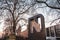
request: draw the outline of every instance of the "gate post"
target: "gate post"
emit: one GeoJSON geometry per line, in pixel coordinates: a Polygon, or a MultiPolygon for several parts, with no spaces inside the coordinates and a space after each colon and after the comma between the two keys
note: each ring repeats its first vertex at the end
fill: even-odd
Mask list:
{"type": "Polygon", "coordinates": [[[45,31],[45,25],[44,16],[41,14],[39,14],[34,16],[30,18],[29,19],[29,23],[28,30],[28,34],[29,40],[46,40],[45,31]],[[41,23],[39,26],[38,22],[38,18],[42,19],[41,20],[41,23]],[[40,26],[41,25],[41,30],[40,31],[38,30],[40,26]]]}

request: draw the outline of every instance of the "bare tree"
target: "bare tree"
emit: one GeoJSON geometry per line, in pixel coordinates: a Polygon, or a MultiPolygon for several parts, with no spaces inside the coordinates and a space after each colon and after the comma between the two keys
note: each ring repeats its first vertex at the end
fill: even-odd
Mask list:
{"type": "MultiPolygon", "coordinates": [[[[27,3],[27,0],[26,1],[25,0],[3,0],[0,5],[0,10],[6,10],[7,11],[8,10],[8,13],[7,13],[8,15],[6,15],[8,18],[11,18],[6,20],[6,21],[9,21],[9,19],[13,28],[13,32],[15,33],[15,30],[18,23],[20,20],[27,20],[23,18],[20,18],[21,15],[23,15],[23,14],[28,14],[27,12],[28,12],[28,10],[30,10],[30,8],[31,8],[35,6],[35,4],[39,3],[39,4],[44,3],[46,6],[43,7],[38,7],[38,8],[44,8],[44,7],[48,7],[52,9],[57,9],[60,10],[60,7],[55,7],[55,6],[52,6],[47,3],[48,0],[45,0],[45,1],[38,1],[38,0],[28,0],[30,3],[27,3]],[[30,1],[31,1],[31,2],[30,1]],[[10,15],[10,16],[9,15],[10,15]]],[[[60,4],[59,0],[56,1],[60,4]]],[[[3,13],[2,11],[0,15],[2,15],[3,13]]],[[[33,12],[35,9],[32,11],[33,12]]],[[[32,15],[33,13],[31,13],[32,15]]],[[[60,19],[59,17],[58,19],[60,19]]],[[[4,19],[6,19],[4,18],[4,19]]],[[[4,13],[5,14],[5,13],[4,13]]],[[[4,15],[3,15],[4,16],[4,15]]]]}
{"type": "MultiPolygon", "coordinates": [[[[33,4],[29,6],[26,6],[26,4],[25,5],[22,5],[23,4],[19,5],[20,4],[19,1],[24,3],[25,1],[22,1],[22,0],[13,0],[13,1],[11,0],[13,2],[11,2],[7,0],[4,0],[2,1],[3,5],[0,7],[1,10],[3,9],[3,10],[8,10],[8,14],[9,14],[8,16],[6,15],[9,18],[9,17],[12,17],[9,19],[4,20],[7,21],[7,22],[10,21],[10,24],[14,26],[12,26],[13,27],[13,31],[15,35],[15,29],[16,29],[16,27],[19,21],[22,19],[22,20],[27,20],[23,18],[20,18],[20,15],[25,14],[30,8],[33,7],[36,3],[33,4]],[[16,13],[16,10],[19,10],[19,12],[18,13],[16,13]],[[21,7],[23,7],[22,10],[20,10],[21,9],[21,7]],[[24,6],[26,6],[26,8],[24,8],[24,6]],[[10,4],[10,3],[12,3],[10,4]],[[4,6],[5,5],[5,6],[4,6]],[[22,6],[21,5],[22,5],[22,6]],[[19,7],[18,6],[19,6],[19,7]],[[18,7],[18,8],[17,7],[18,7]],[[10,16],[9,15],[10,15],[10,16]]],[[[29,5],[29,4],[28,4],[29,5]]]]}

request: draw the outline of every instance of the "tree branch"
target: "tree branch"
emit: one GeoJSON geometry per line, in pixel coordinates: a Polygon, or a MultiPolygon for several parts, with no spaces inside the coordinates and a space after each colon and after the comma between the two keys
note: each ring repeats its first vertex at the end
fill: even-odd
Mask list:
{"type": "Polygon", "coordinates": [[[60,0],[58,0],[57,1],[60,5],[60,0]]]}
{"type": "Polygon", "coordinates": [[[23,18],[19,18],[21,19],[16,20],[16,24],[21,20],[25,20],[26,23],[27,21],[27,20],[23,18]]]}
{"type": "Polygon", "coordinates": [[[46,4],[49,8],[55,9],[59,9],[60,11],[60,8],[59,7],[55,7],[49,6],[46,2],[42,1],[35,1],[38,3],[42,3],[46,4]]]}
{"type": "Polygon", "coordinates": [[[28,8],[28,9],[21,13],[18,13],[18,16],[16,17],[16,21],[19,17],[19,15],[26,13],[29,9],[35,5],[36,3],[32,5],[28,8]]]}
{"type": "Polygon", "coordinates": [[[5,0],[9,8],[10,8],[9,4],[8,4],[7,0],[5,0]]]}
{"type": "Polygon", "coordinates": [[[60,18],[58,18],[54,20],[50,23],[50,25],[57,20],[59,20],[60,18]]]}
{"type": "Polygon", "coordinates": [[[4,7],[0,7],[0,9],[6,9],[10,12],[12,13],[12,11],[8,8],[4,7]]]}
{"type": "Polygon", "coordinates": [[[14,3],[13,14],[16,9],[16,6],[18,2],[18,0],[14,0],[14,3]]]}

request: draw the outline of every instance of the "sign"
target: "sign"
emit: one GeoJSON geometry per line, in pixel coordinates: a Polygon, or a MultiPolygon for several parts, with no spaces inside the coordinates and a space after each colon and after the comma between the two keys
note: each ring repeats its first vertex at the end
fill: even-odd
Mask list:
{"type": "Polygon", "coordinates": [[[29,24],[28,31],[29,33],[28,32],[29,40],[46,40],[45,35],[45,27],[44,16],[40,14],[37,15],[33,17],[29,18],[29,24]]]}

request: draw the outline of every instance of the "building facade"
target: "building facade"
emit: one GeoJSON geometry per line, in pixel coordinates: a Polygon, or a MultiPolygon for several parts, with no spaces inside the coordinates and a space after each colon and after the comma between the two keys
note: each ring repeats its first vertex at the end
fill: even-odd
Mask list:
{"type": "Polygon", "coordinates": [[[46,28],[46,39],[49,40],[60,40],[60,25],[58,25],[60,24],[56,25],[46,28]]]}

